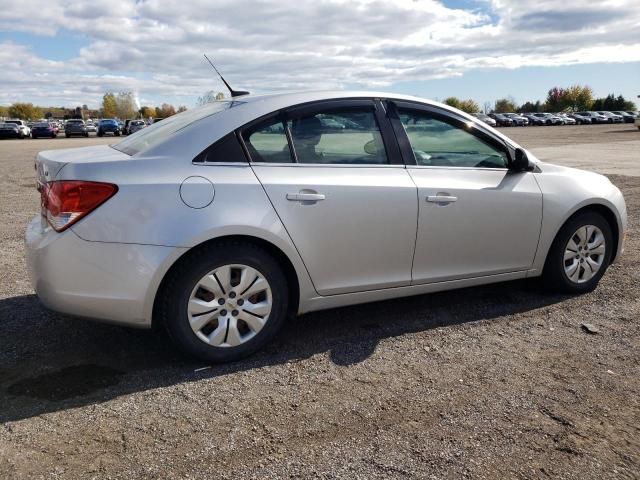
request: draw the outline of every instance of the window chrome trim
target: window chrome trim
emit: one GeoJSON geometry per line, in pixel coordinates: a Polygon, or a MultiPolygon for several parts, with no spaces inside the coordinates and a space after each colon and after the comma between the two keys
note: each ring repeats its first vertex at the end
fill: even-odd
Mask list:
{"type": "Polygon", "coordinates": [[[319,168],[317,167],[340,168],[400,168],[405,169],[407,165],[401,164],[342,164],[320,163],[283,163],[261,162],[251,162],[250,166],[263,166],[286,167],[312,167],[319,168]]]}
{"type": "MultiPolygon", "coordinates": [[[[458,170],[466,170],[489,171],[498,171],[509,172],[510,169],[506,167],[479,167],[449,166],[440,166],[418,165],[408,165],[406,169],[435,169],[458,170]]],[[[528,173],[527,171],[523,173],[528,173]]]]}

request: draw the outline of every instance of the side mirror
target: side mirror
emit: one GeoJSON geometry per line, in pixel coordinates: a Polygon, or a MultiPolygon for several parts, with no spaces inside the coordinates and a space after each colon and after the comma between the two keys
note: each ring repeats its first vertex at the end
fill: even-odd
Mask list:
{"type": "Polygon", "coordinates": [[[520,148],[516,148],[514,157],[511,162],[510,169],[516,172],[521,172],[530,170],[531,165],[525,151],[520,148]]]}

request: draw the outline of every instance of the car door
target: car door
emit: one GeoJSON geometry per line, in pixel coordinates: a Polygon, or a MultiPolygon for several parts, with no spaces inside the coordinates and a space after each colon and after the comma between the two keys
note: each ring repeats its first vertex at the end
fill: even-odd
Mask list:
{"type": "Polygon", "coordinates": [[[305,263],[317,291],[321,296],[410,285],[416,230],[417,210],[416,187],[406,170],[381,103],[371,100],[342,100],[316,103],[286,110],[242,129],[241,136],[255,172],[305,263]]]}
{"type": "Polygon", "coordinates": [[[419,211],[418,230],[412,276],[413,283],[418,284],[469,278],[526,270],[531,267],[537,247],[542,219],[542,195],[532,172],[513,172],[508,169],[509,155],[508,147],[501,139],[479,125],[442,109],[405,102],[398,102],[391,106],[394,128],[401,144],[408,171],[418,187],[419,211]]]}

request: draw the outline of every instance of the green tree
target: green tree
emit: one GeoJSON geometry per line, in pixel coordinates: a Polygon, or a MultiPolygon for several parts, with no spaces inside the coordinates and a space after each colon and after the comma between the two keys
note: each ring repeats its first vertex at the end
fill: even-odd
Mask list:
{"type": "Polygon", "coordinates": [[[627,101],[622,95],[615,96],[615,94],[610,94],[603,98],[599,98],[594,101],[593,106],[593,110],[600,111],[635,111],[636,107],[635,103],[631,101],[627,101]]]}
{"type": "Polygon", "coordinates": [[[573,85],[563,90],[562,104],[564,108],[569,108],[574,111],[591,110],[593,103],[593,93],[591,88],[587,86],[573,85]]]}
{"type": "Polygon", "coordinates": [[[442,102],[445,104],[458,109],[460,108],[460,100],[456,97],[451,96],[453,97],[448,97],[442,102]]]}
{"type": "Polygon", "coordinates": [[[181,113],[187,111],[187,107],[183,105],[184,106],[179,106],[178,110],[177,108],[177,113],[181,113]]]}
{"type": "Polygon", "coordinates": [[[120,92],[114,96],[116,107],[116,116],[121,119],[134,118],[136,113],[135,98],[133,92],[120,92]]]}
{"type": "Polygon", "coordinates": [[[547,111],[556,112],[563,111],[566,107],[565,90],[561,88],[557,87],[553,87],[548,91],[544,109],[547,111]]]}
{"type": "Polygon", "coordinates": [[[9,117],[14,118],[25,120],[38,119],[42,117],[42,113],[40,109],[36,107],[31,103],[15,103],[9,107],[7,112],[9,117]]]}
{"type": "Polygon", "coordinates": [[[494,113],[506,113],[515,112],[517,109],[515,102],[512,98],[504,98],[496,100],[494,108],[494,113]]]}
{"type": "Polygon", "coordinates": [[[0,117],[7,117],[8,113],[8,108],[3,106],[0,106],[0,117]]]}
{"type": "Polygon", "coordinates": [[[521,105],[518,109],[518,113],[541,112],[542,110],[542,106],[540,101],[536,101],[535,103],[528,101],[521,105]]]}
{"type": "Polygon", "coordinates": [[[475,113],[479,111],[480,110],[479,106],[476,102],[471,99],[466,99],[468,100],[464,100],[460,101],[459,106],[458,108],[463,111],[467,113],[475,113]]]}
{"type": "Polygon", "coordinates": [[[111,92],[107,92],[103,97],[102,108],[102,118],[112,118],[117,116],[117,104],[115,95],[111,92]]]}
{"type": "Polygon", "coordinates": [[[479,111],[480,109],[477,103],[472,100],[473,99],[461,100],[454,96],[448,97],[442,102],[445,104],[463,111],[467,113],[474,113],[479,111]]]}

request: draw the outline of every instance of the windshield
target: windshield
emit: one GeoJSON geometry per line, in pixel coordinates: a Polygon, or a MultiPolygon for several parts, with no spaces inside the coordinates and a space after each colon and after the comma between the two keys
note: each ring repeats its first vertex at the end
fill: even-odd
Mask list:
{"type": "Polygon", "coordinates": [[[134,136],[129,137],[113,145],[113,148],[129,155],[133,155],[152,148],[166,140],[172,135],[193,123],[204,118],[215,114],[238,105],[245,102],[231,101],[216,101],[172,116],[141,130],[134,136]]]}

